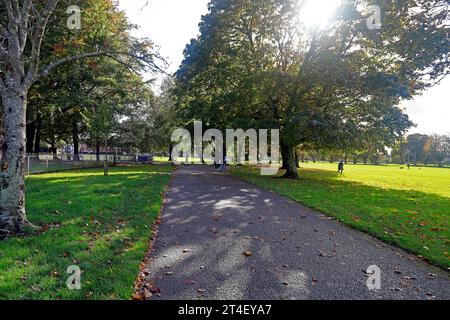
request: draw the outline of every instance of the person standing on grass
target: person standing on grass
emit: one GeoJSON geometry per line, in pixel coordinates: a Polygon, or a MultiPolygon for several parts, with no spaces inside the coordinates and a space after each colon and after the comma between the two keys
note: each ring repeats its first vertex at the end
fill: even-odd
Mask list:
{"type": "Polygon", "coordinates": [[[344,171],[344,164],[343,160],[340,160],[339,164],[338,165],[338,173],[340,173],[342,175],[344,171]]]}

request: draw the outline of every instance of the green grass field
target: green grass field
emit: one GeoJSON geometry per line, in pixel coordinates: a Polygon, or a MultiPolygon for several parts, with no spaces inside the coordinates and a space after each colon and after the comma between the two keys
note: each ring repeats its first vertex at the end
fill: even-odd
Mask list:
{"type": "Polygon", "coordinates": [[[395,244],[427,259],[431,262],[444,268],[450,268],[450,169],[438,168],[414,168],[401,170],[399,165],[381,166],[347,165],[344,175],[337,174],[337,164],[311,163],[303,164],[300,171],[301,179],[297,181],[281,179],[277,177],[262,177],[258,170],[245,167],[236,167],[231,169],[232,173],[257,185],[289,197],[305,205],[337,218],[340,221],[355,228],[369,233],[389,243],[395,244]]]}
{"type": "Polygon", "coordinates": [[[160,210],[163,190],[170,180],[171,167],[164,165],[149,166],[119,167],[110,169],[110,176],[104,178],[102,169],[34,176],[27,178],[27,214],[32,223],[45,227],[43,233],[23,238],[14,238],[0,242],[0,299],[130,299],[133,293],[133,283],[137,278],[139,267],[148,249],[152,226],[160,210]],[[78,265],[82,271],[82,290],[69,290],[66,285],[67,278],[66,269],[72,265],[78,265]]]}

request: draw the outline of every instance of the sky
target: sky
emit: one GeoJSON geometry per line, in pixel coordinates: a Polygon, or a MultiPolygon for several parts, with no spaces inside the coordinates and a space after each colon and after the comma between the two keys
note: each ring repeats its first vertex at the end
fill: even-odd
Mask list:
{"type": "MultiPolygon", "coordinates": [[[[177,70],[183,59],[183,50],[190,40],[198,35],[198,24],[201,20],[201,16],[207,13],[208,0],[147,0],[133,0],[119,0],[119,8],[125,11],[133,24],[140,26],[135,35],[142,38],[149,38],[160,47],[160,52],[170,64],[167,73],[173,73],[177,70]]],[[[417,97],[413,100],[403,102],[401,106],[405,108],[412,121],[417,124],[416,128],[411,129],[409,133],[440,134],[450,134],[450,77],[446,77],[441,84],[430,89],[421,96],[417,97]]]]}

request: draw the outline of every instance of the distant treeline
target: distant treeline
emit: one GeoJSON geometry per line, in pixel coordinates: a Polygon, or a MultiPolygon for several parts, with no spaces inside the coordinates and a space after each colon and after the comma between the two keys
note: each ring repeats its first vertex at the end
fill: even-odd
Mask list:
{"type": "Polygon", "coordinates": [[[343,160],[347,163],[382,164],[386,163],[399,164],[424,165],[450,166],[450,135],[441,135],[435,134],[431,135],[421,134],[412,134],[399,141],[392,149],[381,149],[369,147],[365,150],[356,151],[354,150],[349,151],[343,150],[305,150],[299,147],[298,152],[299,162],[318,161],[323,161],[334,162],[343,160]]]}

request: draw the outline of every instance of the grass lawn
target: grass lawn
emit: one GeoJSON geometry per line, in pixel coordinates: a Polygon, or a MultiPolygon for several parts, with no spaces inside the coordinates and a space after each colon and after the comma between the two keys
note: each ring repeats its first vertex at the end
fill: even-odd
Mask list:
{"type": "Polygon", "coordinates": [[[13,238],[0,242],[0,299],[130,299],[133,293],[133,284],[137,277],[140,265],[148,248],[152,225],[159,213],[162,201],[162,193],[170,178],[171,167],[164,165],[121,167],[110,169],[110,176],[104,178],[102,169],[97,169],[27,177],[27,197],[26,204],[28,216],[32,223],[45,227],[46,231],[40,234],[23,238],[13,238]],[[72,265],[78,265],[82,269],[81,290],[69,290],[66,285],[67,278],[66,269],[72,265]]]}
{"type": "Polygon", "coordinates": [[[424,257],[433,263],[445,268],[450,268],[450,169],[438,168],[415,168],[401,170],[399,166],[379,166],[347,165],[343,176],[337,174],[337,164],[312,163],[303,165],[300,171],[301,179],[297,181],[261,176],[259,170],[243,167],[231,168],[232,173],[248,181],[291,198],[305,205],[337,218],[340,221],[355,228],[369,233],[385,241],[399,246],[424,257]]]}

